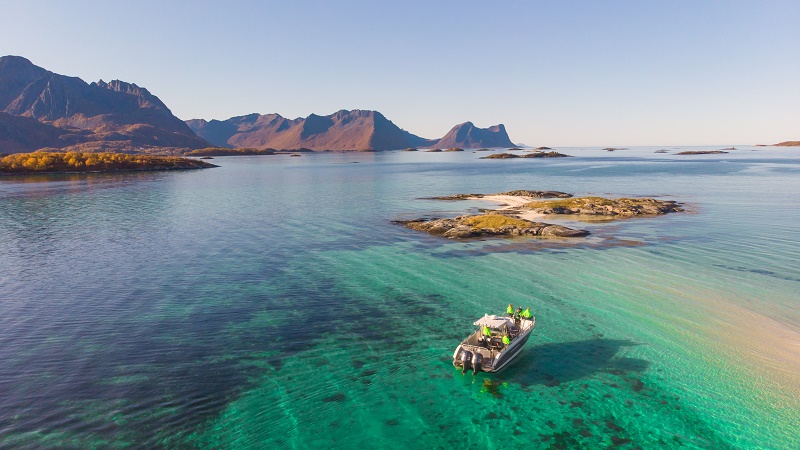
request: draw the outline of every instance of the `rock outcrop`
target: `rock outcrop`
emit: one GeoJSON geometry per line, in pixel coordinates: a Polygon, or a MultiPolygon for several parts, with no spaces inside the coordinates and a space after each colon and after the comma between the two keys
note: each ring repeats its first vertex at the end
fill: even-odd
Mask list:
{"type": "Polygon", "coordinates": [[[432,200],[464,200],[480,198],[496,195],[502,195],[520,197],[543,198],[571,198],[572,194],[556,191],[526,190],[514,190],[495,194],[458,194],[447,196],[428,197],[423,199],[432,200]]]}
{"type": "Polygon", "coordinates": [[[487,215],[461,216],[451,219],[438,219],[401,221],[395,222],[415,230],[424,231],[430,234],[447,238],[467,239],[494,236],[508,237],[523,236],[558,237],[581,237],[586,236],[590,233],[585,230],[578,230],[558,225],[529,221],[498,214],[485,214],[487,215]]]}
{"type": "Polygon", "coordinates": [[[800,146],[800,141],[786,141],[776,144],[773,145],[775,146],[800,146]]]}
{"type": "Polygon", "coordinates": [[[492,154],[478,159],[502,159],[525,158],[543,158],[566,157],[570,157],[572,156],[553,151],[546,152],[542,151],[535,151],[520,155],[509,153],[502,153],[492,154]]]}
{"type": "Polygon", "coordinates": [[[542,214],[562,215],[566,214],[575,215],[610,216],[625,217],[668,214],[667,213],[684,211],[682,205],[674,201],[657,200],[650,198],[623,198],[609,199],[598,197],[579,197],[562,200],[548,200],[531,202],[525,205],[523,209],[542,214]]]}

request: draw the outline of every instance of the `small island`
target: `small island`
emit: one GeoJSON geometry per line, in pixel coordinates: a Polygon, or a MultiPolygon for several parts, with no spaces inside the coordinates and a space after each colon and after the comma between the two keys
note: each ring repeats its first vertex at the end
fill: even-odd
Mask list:
{"type": "Polygon", "coordinates": [[[774,146],[778,146],[795,147],[800,146],[800,141],[786,141],[776,144],[774,144],[774,146]]]}
{"type": "Polygon", "coordinates": [[[729,152],[721,150],[711,150],[709,151],[684,151],[676,153],[674,154],[677,155],[698,155],[719,154],[724,154],[729,153],[729,152]]]}
{"type": "Polygon", "coordinates": [[[535,151],[525,154],[519,155],[508,153],[500,153],[494,154],[479,158],[480,159],[501,159],[524,158],[543,158],[566,157],[571,157],[571,155],[562,154],[555,151],[551,151],[547,152],[543,151],[535,151]]]}
{"type": "Polygon", "coordinates": [[[513,190],[496,194],[458,194],[446,196],[429,197],[424,199],[449,201],[468,200],[485,200],[501,203],[500,209],[483,211],[481,215],[465,215],[452,218],[442,218],[407,220],[393,222],[412,229],[447,238],[469,239],[495,236],[504,237],[530,236],[549,237],[583,237],[588,235],[590,231],[570,228],[560,225],[541,222],[540,219],[547,216],[570,215],[570,220],[589,221],[600,219],[613,220],[641,216],[654,216],[685,211],[679,202],[649,198],[627,198],[575,197],[571,194],[558,191],[536,190],[513,190]]]}
{"type": "Polygon", "coordinates": [[[0,159],[0,174],[4,175],[21,174],[41,174],[85,172],[159,171],[164,170],[181,170],[209,168],[218,166],[200,160],[170,156],[161,156],[133,154],[69,152],[62,153],[37,151],[32,153],[11,154],[0,159]]]}

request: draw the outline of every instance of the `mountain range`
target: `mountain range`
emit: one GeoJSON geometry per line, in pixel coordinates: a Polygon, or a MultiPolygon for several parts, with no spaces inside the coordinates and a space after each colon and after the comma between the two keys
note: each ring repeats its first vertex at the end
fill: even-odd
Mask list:
{"type": "Polygon", "coordinates": [[[313,150],[388,150],[412,147],[459,147],[468,148],[491,147],[511,147],[515,145],[510,141],[503,125],[497,125],[487,129],[476,128],[470,121],[456,126],[443,139],[428,139],[417,136],[400,128],[377,111],[359,110],[341,110],[325,117],[313,114],[305,118],[288,119],[277,114],[237,116],[223,121],[196,119],[186,121],[190,128],[199,136],[216,146],[225,147],[241,147],[287,149],[307,148],[313,150]]]}
{"type": "Polygon", "coordinates": [[[361,110],[342,110],[326,116],[312,114],[305,118],[288,119],[276,114],[238,116],[223,121],[196,119],[184,121],[174,116],[163,102],[145,88],[119,80],[87,83],[79,78],[57,74],[40,67],[19,56],[2,56],[0,60],[0,153],[26,152],[41,149],[113,150],[131,153],[146,152],[175,152],[212,146],[286,149],[337,150],[389,150],[413,147],[513,147],[503,124],[482,129],[469,122],[457,125],[441,139],[422,138],[400,128],[377,111],[361,110]]]}

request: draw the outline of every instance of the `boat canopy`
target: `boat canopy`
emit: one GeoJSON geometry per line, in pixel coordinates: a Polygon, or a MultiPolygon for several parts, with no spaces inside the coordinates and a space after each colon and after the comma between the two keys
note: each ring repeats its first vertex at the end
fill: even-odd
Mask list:
{"type": "Polygon", "coordinates": [[[487,314],[473,323],[476,326],[487,326],[492,329],[496,329],[500,330],[505,326],[509,327],[514,325],[513,319],[506,317],[499,317],[496,315],[489,315],[487,314]]]}

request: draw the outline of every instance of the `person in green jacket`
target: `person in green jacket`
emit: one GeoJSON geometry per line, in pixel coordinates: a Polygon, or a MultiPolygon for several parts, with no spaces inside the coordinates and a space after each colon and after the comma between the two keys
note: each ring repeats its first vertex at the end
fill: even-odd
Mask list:
{"type": "Polygon", "coordinates": [[[510,337],[507,335],[509,334],[504,334],[504,335],[502,339],[503,344],[507,346],[510,344],[510,337]]]}
{"type": "Polygon", "coordinates": [[[513,306],[512,304],[508,304],[506,312],[507,313],[509,317],[513,316],[514,311],[513,306]]]}
{"type": "Polygon", "coordinates": [[[521,317],[524,319],[526,319],[530,320],[532,317],[532,315],[530,311],[530,308],[528,307],[521,313],[521,317]]]}
{"type": "Polygon", "coordinates": [[[482,325],[481,331],[484,338],[488,342],[492,335],[491,330],[488,326],[484,325],[483,327],[482,325]]]}

